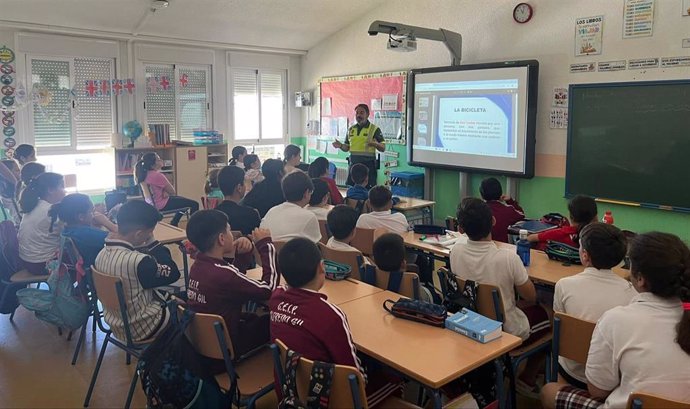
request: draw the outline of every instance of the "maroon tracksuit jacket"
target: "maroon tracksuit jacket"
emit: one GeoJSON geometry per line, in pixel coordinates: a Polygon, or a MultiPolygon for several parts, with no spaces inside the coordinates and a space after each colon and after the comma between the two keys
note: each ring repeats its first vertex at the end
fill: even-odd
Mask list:
{"type": "Polygon", "coordinates": [[[492,230],[492,239],[496,241],[508,242],[508,227],[513,224],[525,218],[523,210],[515,200],[511,199],[505,203],[493,200],[487,201],[487,205],[489,206],[496,221],[496,222],[492,230]]]}

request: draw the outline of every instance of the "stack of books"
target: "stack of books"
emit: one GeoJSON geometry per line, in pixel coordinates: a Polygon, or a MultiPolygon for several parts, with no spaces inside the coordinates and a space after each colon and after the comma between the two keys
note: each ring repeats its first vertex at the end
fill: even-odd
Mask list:
{"type": "Polygon", "coordinates": [[[151,141],[154,146],[167,146],[171,144],[170,137],[170,124],[149,124],[149,131],[154,135],[151,141]]]}

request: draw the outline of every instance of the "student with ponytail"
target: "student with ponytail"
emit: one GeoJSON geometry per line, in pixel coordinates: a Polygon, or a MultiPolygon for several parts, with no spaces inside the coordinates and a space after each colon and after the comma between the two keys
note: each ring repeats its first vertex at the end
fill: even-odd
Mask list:
{"type": "Polygon", "coordinates": [[[49,211],[52,205],[60,202],[65,196],[63,176],[55,173],[42,173],[29,181],[27,187],[22,191],[19,201],[21,210],[24,215],[20,224],[18,233],[19,249],[19,255],[24,264],[24,268],[35,275],[45,274],[45,266],[47,262],[54,258],[59,245],[60,228],[53,228],[49,211]]]}
{"type": "Polygon", "coordinates": [[[239,145],[232,148],[231,154],[231,158],[228,164],[231,166],[235,166],[244,169],[244,159],[248,152],[244,146],[239,145]]]}
{"type": "Polygon", "coordinates": [[[301,150],[299,146],[292,144],[290,144],[285,147],[284,151],[284,155],[285,175],[292,173],[299,170],[298,166],[301,162],[301,150]]]}
{"type": "MultiPolygon", "coordinates": [[[[134,180],[136,184],[145,183],[149,190],[150,195],[144,195],[148,203],[152,205],[158,210],[162,211],[186,208],[190,208],[192,213],[196,212],[199,208],[198,202],[184,197],[175,195],[176,191],[169,181],[160,171],[163,166],[163,160],[154,152],[150,152],[143,155],[141,159],[137,162],[134,171],[134,180]]],[[[176,215],[170,223],[176,226],[182,215],[181,213],[176,215]]],[[[142,186],[142,190],[147,187],[142,186]]]]}
{"type": "Polygon", "coordinates": [[[542,404],[547,408],[624,408],[631,393],[641,391],[680,401],[690,402],[690,315],[690,249],[676,236],[667,233],[653,232],[635,236],[628,247],[631,266],[631,282],[639,294],[628,305],[614,308],[604,313],[597,324],[592,337],[585,372],[588,383],[588,391],[558,384],[547,384],[542,391],[542,404]]]}

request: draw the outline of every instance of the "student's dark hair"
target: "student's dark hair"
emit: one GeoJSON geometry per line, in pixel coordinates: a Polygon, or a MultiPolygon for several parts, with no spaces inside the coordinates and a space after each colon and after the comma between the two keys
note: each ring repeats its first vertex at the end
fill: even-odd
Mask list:
{"type": "Polygon", "coordinates": [[[574,242],[579,245],[579,239],[580,233],[585,226],[590,223],[596,218],[598,210],[597,209],[597,204],[593,198],[585,195],[576,195],[568,202],[568,208],[571,220],[575,223],[578,223],[577,233],[574,242]]]}
{"type": "MultiPolygon", "coordinates": [[[[637,235],[630,239],[628,254],[631,265],[631,274],[633,278],[643,276],[647,287],[653,294],[666,299],[678,297],[684,303],[690,302],[690,248],[675,235],[659,232],[652,232],[637,235]]],[[[676,340],[684,352],[690,355],[690,311],[684,309],[682,317],[676,328],[677,332],[676,340]]]]}
{"type": "Polygon", "coordinates": [[[148,152],[143,155],[137,162],[134,169],[134,181],[137,185],[145,181],[149,170],[152,170],[157,160],[157,154],[154,152],[148,152]]]}
{"type": "Polygon", "coordinates": [[[294,238],[286,243],[282,248],[278,255],[278,262],[282,275],[290,287],[296,288],[300,288],[313,280],[317,273],[318,267],[321,262],[321,255],[319,250],[315,243],[305,238],[294,238]]]}
{"type": "Polygon", "coordinates": [[[218,185],[221,191],[225,196],[229,196],[233,194],[237,186],[244,184],[245,172],[240,168],[236,166],[224,166],[220,171],[218,175],[218,185]]]}
{"type": "Polygon", "coordinates": [[[386,206],[392,199],[392,193],[387,187],[382,185],[378,185],[370,189],[368,195],[369,201],[374,210],[380,209],[386,206]]]}
{"type": "Polygon", "coordinates": [[[218,175],[219,177],[220,170],[223,168],[214,168],[209,171],[208,179],[209,177],[209,184],[211,188],[219,188],[218,175]]]}
{"type": "Polygon", "coordinates": [[[318,178],[324,176],[324,174],[327,174],[329,167],[329,161],[324,157],[318,157],[310,164],[308,169],[308,173],[311,178],[318,178]]]}
{"type": "Polygon", "coordinates": [[[53,204],[48,214],[51,218],[51,225],[49,231],[52,232],[54,224],[58,219],[68,225],[74,225],[79,223],[79,215],[90,213],[93,208],[93,204],[88,195],[77,193],[72,193],[64,197],[60,203],[53,204]]]}
{"type": "Polygon", "coordinates": [[[359,216],[356,210],[346,205],[337,205],[327,214],[327,225],[329,230],[335,239],[342,240],[348,237],[356,227],[356,224],[359,216]]]}
{"type": "Polygon", "coordinates": [[[369,107],[368,105],[364,103],[360,103],[355,107],[355,111],[359,108],[363,108],[367,114],[368,116],[370,112],[369,107]]]}
{"type": "Polygon", "coordinates": [[[392,233],[386,233],[376,239],[372,249],[374,261],[378,268],[384,271],[390,272],[399,271],[406,257],[406,252],[403,238],[400,235],[392,233]]]}
{"type": "Polygon", "coordinates": [[[352,166],[350,170],[350,174],[352,179],[355,184],[360,185],[368,178],[369,172],[369,168],[365,165],[361,163],[357,163],[352,166]]]}
{"type": "Polygon", "coordinates": [[[482,180],[480,187],[480,194],[482,198],[486,201],[499,200],[502,195],[502,187],[499,181],[493,177],[482,180]]]}
{"type": "Polygon", "coordinates": [[[45,173],[46,169],[45,166],[37,162],[31,162],[26,164],[21,168],[20,173],[20,180],[17,182],[16,193],[18,197],[20,196],[22,191],[26,188],[31,180],[35,178],[39,175],[45,173]]]}
{"type": "Polygon", "coordinates": [[[123,204],[118,211],[117,216],[118,232],[122,234],[128,234],[135,230],[142,229],[149,229],[155,227],[158,222],[162,220],[162,216],[157,209],[143,200],[137,199],[132,199],[123,204]]]}
{"type": "MultiPolygon", "coordinates": [[[[16,190],[18,186],[16,183],[7,180],[3,178],[0,178],[0,196],[10,199],[14,198],[16,194],[16,190]]],[[[2,160],[2,164],[6,167],[13,173],[18,169],[17,162],[11,159],[2,160]]]]}
{"type": "Polygon", "coordinates": [[[300,201],[303,197],[305,192],[309,190],[313,192],[314,186],[311,180],[307,174],[303,172],[298,171],[290,174],[283,178],[281,186],[286,201],[291,202],[295,202],[300,201]]]}
{"type": "Polygon", "coordinates": [[[262,165],[262,173],[266,180],[273,181],[280,181],[284,173],[284,162],[280,160],[276,159],[267,159],[262,165]]]}
{"type": "Polygon", "coordinates": [[[247,153],[247,149],[243,146],[238,145],[238,146],[233,147],[232,151],[231,152],[231,158],[229,162],[229,166],[230,165],[236,166],[238,164],[240,156],[248,154],[247,153]]]}
{"type": "Polygon", "coordinates": [[[15,149],[13,157],[22,165],[26,164],[25,159],[35,154],[35,149],[33,145],[27,144],[19,144],[15,149]]]}
{"type": "Polygon", "coordinates": [[[596,222],[586,225],[580,232],[580,245],[589,255],[593,266],[598,269],[610,269],[617,265],[622,261],[626,254],[627,248],[627,239],[623,232],[615,226],[603,223],[596,222]]]}
{"type": "Polygon", "coordinates": [[[323,199],[329,192],[329,188],[327,183],[319,178],[310,179],[312,180],[313,190],[309,205],[314,206],[319,205],[323,199]]]}
{"type": "Polygon", "coordinates": [[[476,241],[480,240],[488,236],[492,230],[492,213],[490,207],[482,200],[478,198],[465,198],[460,203],[457,210],[457,216],[458,224],[471,240],[476,241]]]}
{"type": "Polygon", "coordinates": [[[302,152],[299,146],[292,144],[290,144],[285,147],[284,152],[284,162],[290,161],[289,160],[293,157],[298,155],[302,152]]]}
{"type": "Polygon", "coordinates": [[[50,173],[43,173],[30,180],[26,188],[22,192],[19,201],[22,213],[29,213],[37,206],[39,199],[44,197],[52,190],[60,188],[64,186],[64,180],[62,175],[48,172],[50,173]]]}
{"type": "Polygon", "coordinates": [[[243,162],[244,167],[245,171],[250,170],[252,165],[256,162],[259,161],[259,156],[255,154],[249,154],[244,157],[243,162]]]}
{"type": "Polygon", "coordinates": [[[228,223],[228,218],[226,214],[217,210],[201,210],[194,213],[190,218],[186,227],[186,235],[190,242],[201,252],[206,252],[212,249],[217,239],[219,234],[226,232],[228,223]]]}

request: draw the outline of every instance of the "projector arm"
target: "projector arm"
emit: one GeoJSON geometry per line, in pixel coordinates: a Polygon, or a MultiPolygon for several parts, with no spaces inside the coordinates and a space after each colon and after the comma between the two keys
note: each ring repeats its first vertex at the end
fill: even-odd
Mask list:
{"type": "Polygon", "coordinates": [[[368,30],[368,34],[372,36],[382,33],[391,35],[406,36],[417,39],[424,39],[444,42],[451,55],[452,65],[460,65],[461,60],[462,38],[460,34],[455,32],[443,29],[442,28],[437,30],[420,27],[388,22],[377,20],[372,23],[368,30]]]}

